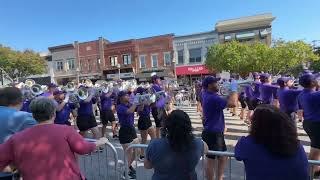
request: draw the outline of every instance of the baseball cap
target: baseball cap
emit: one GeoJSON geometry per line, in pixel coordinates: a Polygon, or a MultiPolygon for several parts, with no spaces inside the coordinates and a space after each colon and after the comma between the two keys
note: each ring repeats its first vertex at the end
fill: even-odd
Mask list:
{"type": "Polygon", "coordinates": [[[260,76],[261,75],[257,72],[253,72],[252,75],[254,78],[259,78],[260,76]]]}
{"type": "Polygon", "coordinates": [[[146,89],[142,87],[138,87],[136,90],[136,93],[143,94],[146,90],[146,89]]]}
{"type": "Polygon", "coordinates": [[[57,90],[53,92],[54,97],[55,95],[59,95],[65,93],[65,92],[61,90],[57,90]]]}
{"type": "Polygon", "coordinates": [[[309,73],[305,73],[299,77],[299,84],[304,87],[306,87],[310,86],[311,82],[316,80],[316,78],[313,74],[309,73]]]}
{"type": "Polygon", "coordinates": [[[49,83],[48,86],[48,88],[56,88],[57,86],[57,85],[53,83],[49,83]]]}
{"type": "Polygon", "coordinates": [[[263,73],[261,74],[260,75],[260,79],[267,79],[271,77],[271,75],[267,73],[263,73]]]}
{"type": "Polygon", "coordinates": [[[152,77],[152,81],[155,81],[156,79],[160,79],[160,77],[156,75],[153,75],[152,77]]]}
{"type": "Polygon", "coordinates": [[[221,78],[217,78],[213,76],[208,76],[204,78],[202,82],[202,86],[205,88],[207,88],[209,84],[213,83],[217,83],[220,79],[221,78]]]}
{"type": "Polygon", "coordinates": [[[284,86],[285,84],[286,83],[291,80],[295,80],[291,77],[282,77],[277,80],[277,84],[280,86],[284,86]]]}

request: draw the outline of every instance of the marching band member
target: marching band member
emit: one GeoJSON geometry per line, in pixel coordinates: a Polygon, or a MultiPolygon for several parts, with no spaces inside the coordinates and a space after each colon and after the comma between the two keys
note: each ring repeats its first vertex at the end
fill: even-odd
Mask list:
{"type": "Polygon", "coordinates": [[[109,121],[111,124],[112,128],[113,138],[114,138],[118,137],[116,132],[117,128],[117,124],[115,118],[113,110],[114,106],[112,102],[112,98],[116,95],[115,94],[114,92],[102,92],[101,96],[100,97],[101,102],[100,117],[102,125],[102,137],[104,137],[106,132],[106,127],[109,121]]]}
{"type": "MultiPolygon", "coordinates": [[[[141,142],[142,144],[146,144],[147,142],[147,136],[150,135],[151,139],[151,140],[155,138],[155,131],[153,127],[152,128],[152,123],[150,117],[150,102],[146,100],[146,101],[140,103],[138,107],[137,108],[137,112],[139,116],[138,123],[138,128],[141,133],[141,142]]],[[[147,90],[142,87],[138,87],[136,91],[137,95],[138,93],[142,95],[147,91],[147,90]]],[[[142,155],[140,155],[140,159],[141,161],[144,157],[143,152],[145,151],[142,151],[142,155]]]]}
{"type": "Polygon", "coordinates": [[[47,97],[50,99],[54,99],[54,95],[53,94],[56,89],[57,89],[57,85],[53,83],[49,83],[51,84],[48,84],[47,88],[48,86],[48,88],[47,92],[43,93],[42,96],[47,97]]]}
{"type": "Polygon", "coordinates": [[[280,106],[280,110],[285,113],[294,121],[295,121],[295,113],[297,112],[298,108],[298,96],[302,91],[303,90],[290,89],[293,85],[293,79],[289,77],[282,77],[278,79],[277,82],[280,87],[278,91],[278,97],[280,106]]]}
{"type": "MultiPolygon", "coordinates": [[[[84,100],[80,100],[79,104],[80,106],[78,109],[77,113],[77,117],[76,122],[82,136],[86,136],[85,135],[88,130],[91,130],[93,134],[95,139],[98,139],[99,137],[99,131],[97,125],[97,124],[93,111],[93,104],[96,103],[96,99],[94,96],[94,89],[90,89],[89,92],[89,96],[84,100]]],[[[84,86],[80,86],[81,89],[84,86]]],[[[86,87],[87,89],[89,88],[87,87],[86,87]]]]}
{"type": "MultiPolygon", "coordinates": [[[[205,141],[209,148],[209,150],[218,151],[225,151],[227,150],[224,137],[225,123],[224,114],[223,110],[228,107],[232,108],[236,106],[235,102],[230,98],[227,100],[223,98],[218,95],[219,87],[218,83],[220,79],[212,76],[208,76],[202,81],[202,86],[204,89],[202,95],[202,100],[203,100],[202,104],[204,125],[204,129],[202,133],[202,139],[205,141]]],[[[215,156],[207,155],[208,159],[207,158],[206,171],[207,179],[212,180],[214,177],[214,173],[213,169],[215,162],[215,156]]],[[[218,157],[217,161],[219,162],[218,171],[218,179],[221,180],[223,179],[223,174],[224,168],[226,161],[226,157],[218,157]]]]}
{"type": "MultiPolygon", "coordinates": [[[[310,139],[311,143],[311,147],[309,157],[310,160],[320,160],[320,130],[319,132],[320,126],[320,92],[315,90],[319,85],[314,75],[310,73],[304,73],[299,79],[299,84],[304,88],[298,97],[299,108],[303,110],[303,115],[304,119],[303,123],[303,127],[305,131],[308,135],[310,139]]],[[[316,177],[320,175],[320,167],[316,165],[313,169],[316,177]]]]}
{"type": "Polygon", "coordinates": [[[267,73],[264,73],[260,75],[260,80],[262,84],[261,83],[260,90],[260,95],[262,103],[263,104],[272,104],[277,105],[277,94],[278,86],[272,85],[271,82],[271,75],[267,73]]]}
{"type": "Polygon", "coordinates": [[[72,110],[76,109],[76,108],[75,104],[71,103],[69,103],[69,96],[67,93],[65,96],[65,92],[60,90],[56,90],[53,94],[54,98],[54,102],[56,106],[56,117],[54,121],[55,124],[59,124],[71,126],[71,123],[69,122],[69,118],[72,111],[72,110]]]}
{"type": "MultiPolygon", "coordinates": [[[[164,97],[160,97],[152,106],[152,115],[155,121],[156,127],[156,137],[159,138],[160,138],[160,130],[162,126],[162,123],[166,117],[167,116],[165,110],[165,99],[164,97]]],[[[156,75],[154,75],[153,77],[152,75],[152,80],[153,84],[151,88],[154,93],[164,90],[160,87],[161,80],[159,79],[161,78],[156,75]]]]}
{"type": "MultiPolygon", "coordinates": [[[[126,150],[130,144],[135,144],[139,143],[135,129],[134,122],[134,113],[136,109],[138,102],[134,102],[134,104],[130,104],[129,100],[129,96],[127,92],[125,91],[120,91],[118,94],[117,114],[119,121],[120,126],[119,135],[119,139],[120,143],[122,146],[124,151],[126,152],[126,150]]],[[[135,156],[133,152],[133,150],[129,150],[127,155],[128,159],[129,172],[129,176],[132,178],[136,178],[136,171],[131,165],[135,158],[135,156]]]]}

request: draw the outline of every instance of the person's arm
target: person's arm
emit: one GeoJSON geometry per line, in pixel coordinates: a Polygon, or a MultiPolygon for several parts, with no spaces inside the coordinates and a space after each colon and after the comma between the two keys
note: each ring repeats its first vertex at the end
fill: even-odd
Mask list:
{"type": "Polygon", "coordinates": [[[144,106],[143,102],[142,104],[138,106],[137,111],[139,112],[143,111],[144,107],[144,106]]]}
{"type": "Polygon", "coordinates": [[[153,144],[151,141],[149,145],[148,146],[148,147],[145,152],[146,154],[146,156],[144,160],[144,167],[147,169],[152,169],[153,167],[151,160],[151,157],[153,153],[153,144]]]}
{"type": "Polygon", "coordinates": [[[244,143],[245,140],[243,140],[247,137],[241,137],[238,141],[235,147],[234,151],[236,160],[241,161],[246,159],[246,155],[247,151],[245,146],[247,146],[244,143]]]}
{"type": "Polygon", "coordinates": [[[85,141],[85,139],[78,133],[73,129],[69,127],[67,127],[66,130],[70,132],[67,133],[67,140],[71,150],[76,153],[82,155],[87,154],[95,150],[96,148],[96,144],[94,143],[89,142],[85,141]]]}
{"type": "Polygon", "coordinates": [[[135,104],[133,104],[127,111],[126,113],[129,114],[134,113],[136,109],[137,105],[135,104]]]}
{"type": "Polygon", "coordinates": [[[0,144],[0,172],[4,170],[9,165],[13,162],[14,158],[14,155],[13,142],[12,138],[11,138],[3,144],[0,144]]]}

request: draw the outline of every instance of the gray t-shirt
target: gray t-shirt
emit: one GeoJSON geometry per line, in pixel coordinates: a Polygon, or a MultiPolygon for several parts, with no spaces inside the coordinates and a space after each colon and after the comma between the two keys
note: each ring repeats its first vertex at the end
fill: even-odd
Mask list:
{"type": "Polygon", "coordinates": [[[192,147],[187,151],[178,153],[173,151],[170,146],[169,142],[167,138],[163,138],[157,139],[151,141],[146,151],[146,157],[152,164],[154,169],[154,173],[152,179],[153,180],[197,180],[197,175],[195,171],[195,168],[200,158],[204,152],[203,141],[199,138],[195,138],[192,143],[192,147]]]}

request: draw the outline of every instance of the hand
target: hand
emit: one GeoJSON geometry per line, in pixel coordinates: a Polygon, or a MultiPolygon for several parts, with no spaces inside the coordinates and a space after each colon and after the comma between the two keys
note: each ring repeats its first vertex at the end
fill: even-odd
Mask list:
{"type": "Polygon", "coordinates": [[[101,138],[95,142],[97,148],[98,147],[103,146],[104,145],[108,142],[110,141],[106,138],[104,137],[102,138],[101,138]]]}

